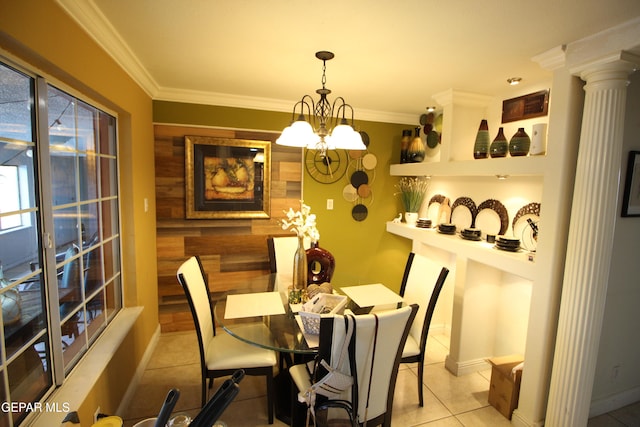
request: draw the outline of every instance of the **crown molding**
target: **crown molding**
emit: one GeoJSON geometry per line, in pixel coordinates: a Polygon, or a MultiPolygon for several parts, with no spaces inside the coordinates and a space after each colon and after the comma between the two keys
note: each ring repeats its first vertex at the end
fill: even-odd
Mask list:
{"type": "Polygon", "coordinates": [[[536,62],[544,69],[551,71],[558,69],[564,66],[566,61],[566,45],[561,45],[533,57],[532,56],[532,61],[536,62]]]}
{"type": "MultiPolygon", "coordinates": [[[[291,112],[295,101],[284,100],[210,92],[160,87],[151,75],[92,0],[55,0],[84,30],[153,100],[159,100],[252,109],[283,112],[291,112]]],[[[418,122],[417,115],[410,114],[356,109],[357,119],[361,120],[405,124],[414,124],[418,122]]]]}
{"type": "Polygon", "coordinates": [[[151,98],[158,92],[158,85],[135,55],[95,4],[94,0],[56,0],[57,2],[107,54],[111,56],[114,60],[151,98]]]}
{"type": "Polygon", "coordinates": [[[491,96],[452,89],[449,89],[433,95],[432,97],[439,105],[444,106],[452,104],[470,107],[487,107],[493,99],[491,96]]]}
{"type": "MultiPolygon", "coordinates": [[[[203,91],[199,91],[170,88],[160,88],[152,99],[156,100],[174,102],[179,102],[230,107],[291,113],[296,101],[238,95],[203,91]]],[[[418,124],[417,116],[413,114],[388,112],[355,108],[355,113],[357,121],[368,121],[403,124],[418,124]]]]}

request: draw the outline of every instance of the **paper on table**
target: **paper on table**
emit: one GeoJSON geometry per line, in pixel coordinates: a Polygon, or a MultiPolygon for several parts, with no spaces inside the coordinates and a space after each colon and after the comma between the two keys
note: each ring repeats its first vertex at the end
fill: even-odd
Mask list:
{"type": "Polygon", "coordinates": [[[225,315],[225,319],[229,319],[267,315],[285,314],[285,310],[279,292],[262,292],[260,293],[238,294],[228,295],[226,300],[225,315]]]}
{"type": "Polygon", "coordinates": [[[372,307],[377,305],[392,304],[398,303],[403,301],[402,297],[392,291],[382,284],[378,283],[379,284],[372,284],[346,287],[342,287],[341,290],[343,292],[360,307],[372,307]]]}

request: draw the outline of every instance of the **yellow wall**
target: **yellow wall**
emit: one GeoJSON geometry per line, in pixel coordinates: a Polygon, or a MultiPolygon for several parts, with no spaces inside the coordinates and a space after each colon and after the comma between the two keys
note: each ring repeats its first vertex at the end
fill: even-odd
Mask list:
{"type": "MultiPolygon", "coordinates": [[[[362,121],[357,123],[358,129],[367,132],[371,140],[369,151],[377,156],[378,161],[372,183],[372,204],[365,200],[370,215],[360,223],[351,218],[352,203],[345,200],[342,195],[342,190],[348,183],[349,172],[338,182],[331,184],[319,184],[305,173],[303,191],[305,201],[317,215],[320,234],[320,246],[332,252],[336,259],[336,271],[332,282],[337,286],[381,282],[398,291],[407,255],[411,248],[409,240],[385,232],[385,222],[394,218],[402,210],[400,202],[394,194],[397,177],[389,176],[389,164],[399,162],[400,139],[402,130],[412,126],[362,121]],[[334,199],[334,210],[326,210],[326,199],[334,199]]],[[[275,131],[280,131],[289,124],[292,114],[162,101],[154,101],[154,122],[275,131]]]]}
{"type": "Polygon", "coordinates": [[[151,98],[66,15],[54,0],[0,0],[0,47],[29,68],[37,67],[46,76],[65,84],[116,112],[119,118],[120,165],[123,261],[123,277],[126,306],[145,306],[142,314],[85,402],[79,409],[81,420],[90,420],[98,403],[105,413],[114,413],[158,325],[157,274],[156,257],[148,252],[155,249],[155,213],[152,112],[151,98]],[[144,212],[144,197],[149,200],[150,212],[144,212]]]}

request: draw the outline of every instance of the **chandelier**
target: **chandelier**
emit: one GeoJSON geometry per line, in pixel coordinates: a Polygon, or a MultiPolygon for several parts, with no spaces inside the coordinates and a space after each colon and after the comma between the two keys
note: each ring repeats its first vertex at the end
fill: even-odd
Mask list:
{"type": "Polygon", "coordinates": [[[322,88],[315,91],[320,97],[316,104],[310,95],[305,95],[294,105],[291,125],[285,128],[276,143],[280,145],[299,147],[320,151],[320,155],[324,157],[327,150],[335,149],[362,150],[366,149],[361,136],[354,128],[353,108],[341,97],[336,98],[332,104],[326,97],[332,91],[326,87],[326,61],[331,60],[334,56],[333,52],[319,51],[314,55],[323,62],[322,88]]]}

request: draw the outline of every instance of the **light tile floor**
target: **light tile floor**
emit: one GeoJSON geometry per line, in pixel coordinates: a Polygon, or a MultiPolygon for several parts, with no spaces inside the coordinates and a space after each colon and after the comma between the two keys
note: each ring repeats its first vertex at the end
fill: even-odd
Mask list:
{"type": "MultiPolygon", "coordinates": [[[[510,422],[487,403],[490,377],[490,370],[457,377],[448,372],[444,367],[444,360],[448,352],[449,336],[435,331],[428,340],[424,384],[424,408],[417,405],[417,368],[415,364],[401,365],[398,375],[393,410],[393,425],[403,427],[413,426],[430,427],[492,427],[511,426],[510,422]]],[[[174,413],[185,413],[194,417],[199,410],[200,402],[199,358],[195,331],[162,334],[134,396],[123,416],[125,427],[131,427],[142,419],[156,416],[168,391],[173,387],[179,388],[181,394],[174,413]]],[[[240,384],[241,391],[224,413],[221,418],[228,426],[268,426],[266,410],[266,394],[264,378],[247,376],[240,384]]],[[[587,427],[607,427],[640,426],[640,402],[613,412],[591,419],[587,427]]],[[[273,426],[278,427],[287,425],[276,419],[273,426]]],[[[221,384],[219,379],[214,385],[214,391],[221,384]]]]}

